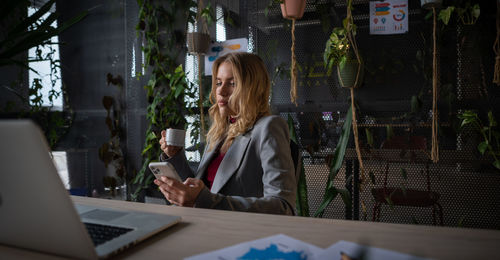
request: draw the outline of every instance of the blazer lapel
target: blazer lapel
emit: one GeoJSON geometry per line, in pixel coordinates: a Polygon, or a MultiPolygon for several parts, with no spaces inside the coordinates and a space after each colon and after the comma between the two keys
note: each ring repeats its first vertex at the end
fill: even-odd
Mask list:
{"type": "Polygon", "coordinates": [[[196,174],[196,178],[201,179],[203,179],[206,173],[208,166],[212,161],[216,155],[216,152],[218,152],[220,147],[222,144],[222,142],[219,142],[212,150],[207,152],[208,146],[207,144],[207,148],[205,150],[203,158],[202,157],[203,160],[201,161],[196,174]]]}
{"type": "Polygon", "coordinates": [[[218,193],[221,189],[228,181],[235,172],[237,171],[241,164],[251,138],[243,135],[236,138],[233,142],[225,156],[222,161],[219,167],[212,186],[211,191],[213,193],[218,193]]]}

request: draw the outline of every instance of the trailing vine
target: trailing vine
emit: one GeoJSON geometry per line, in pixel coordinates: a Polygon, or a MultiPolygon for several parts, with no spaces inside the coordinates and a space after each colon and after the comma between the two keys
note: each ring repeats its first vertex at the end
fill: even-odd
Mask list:
{"type": "MultiPolygon", "coordinates": [[[[132,184],[135,185],[135,190],[131,195],[131,200],[139,200],[145,190],[150,189],[154,176],[148,171],[148,163],[157,160],[161,152],[158,142],[162,130],[169,128],[176,128],[185,129],[187,122],[185,116],[192,113],[198,101],[195,97],[195,90],[192,84],[187,81],[185,73],[181,65],[176,62],[181,54],[185,53],[185,23],[193,21],[197,14],[190,9],[197,6],[194,1],[175,0],[165,3],[149,0],[137,0],[140,9],[139,20],[136,29],[143,42],[142,50],[145,56],[145,67],[149,69],[149,80],[145,86],[148,103],[147,112],[148,127],[147,127],[144,147],[142,151],[143,163],[140,170],[133,179],[132,184]]],[[[198,137],[195,132],[193,136],[198,137]]]]}

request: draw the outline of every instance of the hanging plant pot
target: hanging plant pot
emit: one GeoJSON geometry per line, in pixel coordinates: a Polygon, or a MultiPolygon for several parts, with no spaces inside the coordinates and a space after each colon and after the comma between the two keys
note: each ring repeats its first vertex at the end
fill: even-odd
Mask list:
{"type": "Polygon", "coordinates": [[[425,9],[431,9],[433,7],[437,8],[441,6],[442,4],[442,0],[421,0],[421,7],[425,9]]]}
{"type": "Polygon", "coordinates": [[[188,52],[192,54],[206,54],[211,40],[209,34],[197,32],[190,32],[192,33],[187,33],[187,38],[188,52]]]}
{"type": "Polygon", "coordinates": [[[337,73],[340,85],[343,87],[350,88],[356,88],[360,86],[363,80],[364,72],[363,64],[361,62],[361,66],[360,63],[356,60],[352,59],[348,59],[344,66],[341,69],[340,66],[337,66],[337,73]],[[360,70],[359,75],[358,74],[358,70],[360,70]]]}
{"type": "Polygon", "coordinates": [[[306,4],[306,0],[283,0],[283,3],[280,5],[281,7],[282,14],[283,18],[290,19],[299,19],[303,16],[306,4]]]}

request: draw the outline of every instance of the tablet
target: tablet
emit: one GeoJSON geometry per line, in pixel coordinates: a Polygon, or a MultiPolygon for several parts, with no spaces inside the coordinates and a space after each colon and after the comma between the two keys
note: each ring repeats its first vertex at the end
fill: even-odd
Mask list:
{"type": "Polygon", "coordinates": [[[181,182],[182,182],[182,180],[175,169],[173,165],[167,162],[153,162],[149,164],[149,167],[152,172],[157,179],[160,179],[161,176],[164,176],[175,179],[181,182]]]}

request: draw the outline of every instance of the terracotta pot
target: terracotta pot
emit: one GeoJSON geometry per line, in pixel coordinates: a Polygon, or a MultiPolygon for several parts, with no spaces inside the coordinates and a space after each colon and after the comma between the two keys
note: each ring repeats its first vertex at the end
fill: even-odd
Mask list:
{"type": "Polygon", "coordinates": [[[210,35],[203,33],[197,32],[187,33],[187,38],[188,52],[192,54],[206,54],[209,46],[210,44],[210,35]]]}
{"type": "Polygon", "coordinates": [[[306,4],[306,0],[283,0],[283,2],[281,5],[281,9],[283,17],[283,18],[290,19],[299,19],[303,16],[306,4]]]}

